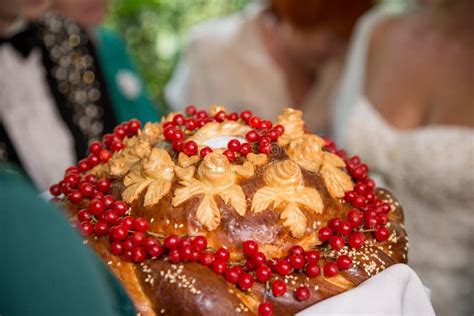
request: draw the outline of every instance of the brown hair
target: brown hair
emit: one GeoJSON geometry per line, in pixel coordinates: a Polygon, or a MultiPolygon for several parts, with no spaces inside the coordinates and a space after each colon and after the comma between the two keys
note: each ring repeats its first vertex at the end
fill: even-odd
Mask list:
{"type": "Polygon", "coordinates": [[[334,31],[343,37],[350,37],[353,27],[358,18],[374,5],[374,0],[271,0],[269,9],[276,17],[282,20],[286,20],[297,28],[303,31],[310,31],[320,27],[327,27],[334,31]]]}

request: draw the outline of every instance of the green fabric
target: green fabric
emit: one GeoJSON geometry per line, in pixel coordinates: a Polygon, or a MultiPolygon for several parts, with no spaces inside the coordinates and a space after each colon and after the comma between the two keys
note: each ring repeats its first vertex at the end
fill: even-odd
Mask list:
{"type": "Polygon", "coordinates": [[[66,217],[56,208],[39,198],[32,186],[9,166],[0,165],[0,315],[135,315],[130,301],[125,295],[124,291],[87,246],[83,245],[81,237],[72,229],[66,217]]]}
{"type": "Polygon", "coordinates": [[[143,122],[159,120],[163,114],[158,111],[158,106],[153,104],[147,93],[140,75],[138,73],[127,52],[127,48],[121,38],[115,33],[100,27],[97,31],[97,54],[107,83],[107,87],[110,94],[113,106],[116,112],[117,117],[120,122],[130,120],[128,119],[136,118],[143,122]],[[129,96],[119,84],[118,75],[124,73],[133,76],[137,83],[140,90],[137,96],[129,96]]]}

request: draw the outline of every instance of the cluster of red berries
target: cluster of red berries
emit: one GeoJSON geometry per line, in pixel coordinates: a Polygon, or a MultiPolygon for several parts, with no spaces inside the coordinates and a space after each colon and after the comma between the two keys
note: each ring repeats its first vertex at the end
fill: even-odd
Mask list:
{"type": "Polygon", "coordinates": [[[368,177],[368,168],[366,164],[362,164],[358,155],[348,159],[346,153],[341,150],[337,150],[336,146],[331,140],[327,140],[324,149],[333,153],[345,160],[348,171],[355,183],[354,190],[346,193],[344,198],[346,202],[350,203],[354,208],[349,211],[345,220],[338,217],[332,219],[328,222],[328,226],[324,227],[319,230],[319,237],[322,242],[328,242],[332,249],[337,251],[343,248],[347,243],[351,248],[358,249],[363,247],[365,240],[365,234],[358,229],[363,228],[374,231],[374,237],[381,242],[387,240],[391,234],[385,226],[388,222],[388,214],[391,210],[390,205],[377,198],[374,191],[375,187],[375,182],[368,177]]]}
{"type": "Polygon", "coordinates": [[[210,147],[206,146],[200,149],[197,143],[193,141],[185,141],[186,134],[190,134],[210,122],[222,122],[226,120],[235,121],[239,120],[253,128],[244,136],[248,142],[241,143],[238,139],[233,139],[228,142],[227,149],[223,154],[232,162],[238,155],[245,156],[251,152],[270,154],[272,146],[272,142],[276,142],[283,133],[285,128],[281,125],[273,125],[271,121],[263,120],[257,116],[253,116],[251,111],[243,111],[240,115],[235,112],[228,114],[224,111],[220,111],[211,117],[206,111],[199,111],[193,106],[188,106],[185,111],[186,117],[181,114],[176,114],[170,122],[164,123],[163,127],[164,129],[163,134],[166,140],[171,142],[173,149],[178,152],[182,152],[189,156],[197,155],[199,153],[202,158],[213,151],[210,147]]]}

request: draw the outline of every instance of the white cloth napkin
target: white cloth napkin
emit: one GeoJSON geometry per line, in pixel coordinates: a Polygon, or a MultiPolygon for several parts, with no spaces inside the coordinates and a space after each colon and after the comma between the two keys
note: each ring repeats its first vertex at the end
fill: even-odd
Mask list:
{"type": "Polygon", "coordinates": [[[430,315],[435,315],[434,311],[427,292],[415,272],[409,266],[402,264],[397,264],[392,266],[353,289],[318,303],[308,308],[297,314],[297,316],[322,315],[411,315],[415,316],[430,315]]]}

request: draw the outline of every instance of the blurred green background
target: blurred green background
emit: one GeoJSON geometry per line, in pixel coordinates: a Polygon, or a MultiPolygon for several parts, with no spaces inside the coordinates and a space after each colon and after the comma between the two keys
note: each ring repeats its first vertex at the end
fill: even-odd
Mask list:
{"type": "MultiPolygon", "coordinates": [[[[171,76],[182,48],[186,34],[190,27],[208,19],[229,15],[241,9],[250,1],[264,1],[262,0],[111,0],[106,26],[116,31],[123,36],[136,63],[144,79],[153,100],[164,110],[168,109],[164,97],[164,86],[171,76]]],[[[408,0],[375,0],[394,10],[401,10],[408,0]]]]}
{"type": "Polygon", "coordinates": [[[154,100],[162,109],[167,110],[167,106],[164,97],[164,86],[171,76],[179,56],[187,32],[191,26],[208,19],[231,14],[243,8],[249,0],[112,0],[107,20],[106,26],[116,31],[124,37],[134,60],[143,76],[149,91],[154,100]]]}

